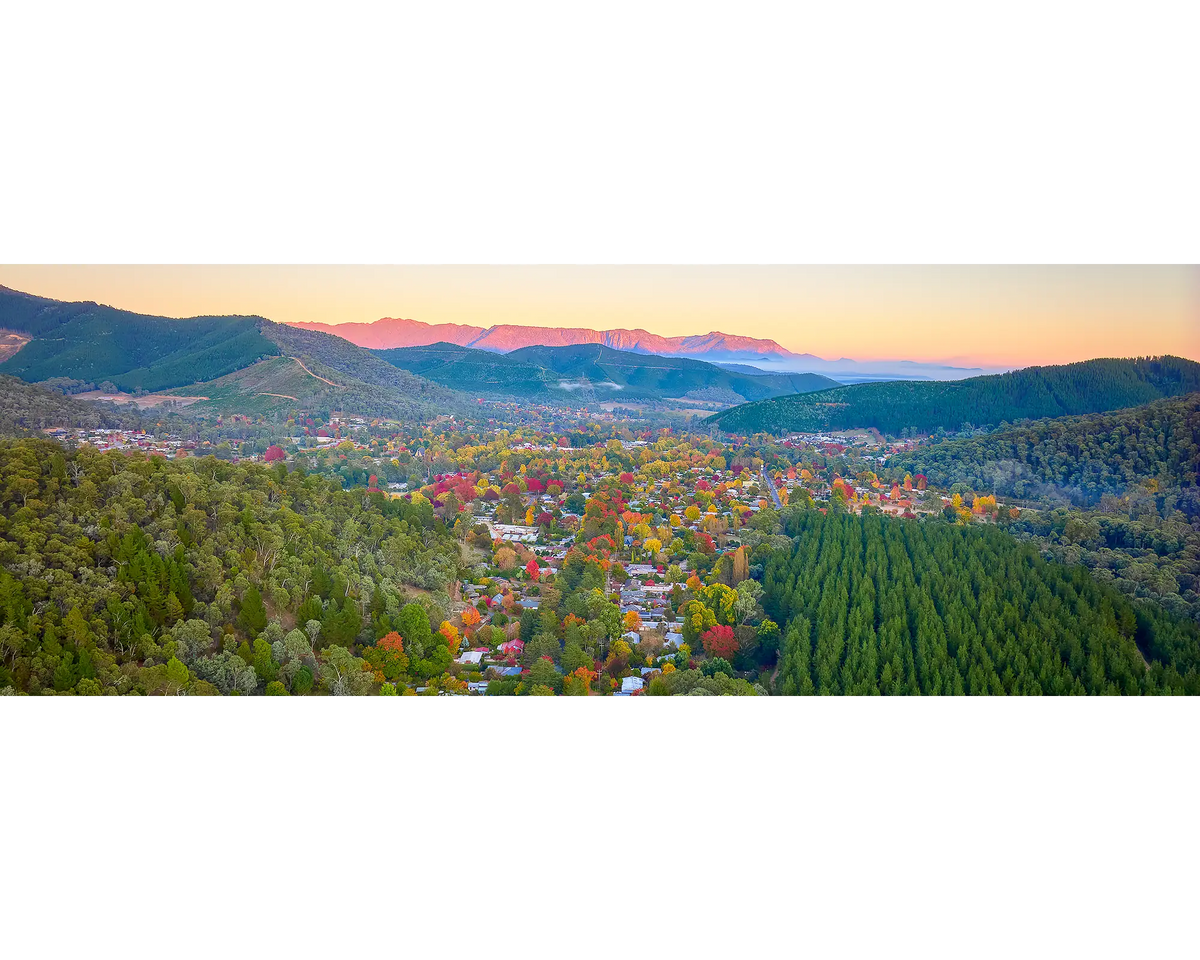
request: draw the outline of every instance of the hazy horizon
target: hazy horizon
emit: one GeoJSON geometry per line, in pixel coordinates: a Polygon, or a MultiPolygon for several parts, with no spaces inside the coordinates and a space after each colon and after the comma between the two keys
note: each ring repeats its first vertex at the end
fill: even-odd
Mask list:
{"type": "Polygon", "coordinates": [[[886,360],[994,368],[1070,362],[1084,359],[1170,353],[1200,361],[1200,268],[1193,266],[683,266],[478,265],[474,266],[134,265],[0,265],[0,284],[31,294],[63,300],[90,300],[141,313],[178,317],[202,315],[260,315],[279,322],[370,323],[386,317],[437,323],[646,330],[664,336],[702,335],[713,331],[773,340],[794,353],[866,362],[886,360]]]}

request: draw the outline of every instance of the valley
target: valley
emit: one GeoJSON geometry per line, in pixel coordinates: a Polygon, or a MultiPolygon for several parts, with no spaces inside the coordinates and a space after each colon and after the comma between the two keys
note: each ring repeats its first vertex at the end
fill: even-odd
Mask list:
{"type": "MultiPolygon", "coordinates": [[[[507,353],[449,342],[370,350],[330,333],[248,317],[163,318],[0,291],[0,321],[25,341],[0,367],[0,690],[34,694],[585,696],[1200,693],[1199,363],[1176,357],[1106,359],[949,381],[903,380],[844,385],[817,373],[768,373],[751,366],[640,352],[650,340],[520,345],[507,353]]],[[[525,332],[477,330],[472,341],[513,346],[525,332]]]]}

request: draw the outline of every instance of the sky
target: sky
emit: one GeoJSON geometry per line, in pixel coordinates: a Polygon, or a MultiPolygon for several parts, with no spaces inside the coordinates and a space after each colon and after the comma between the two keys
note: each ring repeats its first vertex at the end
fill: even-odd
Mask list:
{"type": "Polygon", "coordinates": [[[1200,360],[1200,266],[735,266],[495,265],[487,266],[77,265],[0,265],[0,284],[37,295],[66,300],[91,300],[142,313],[179,317],[212,314],[252,314],[278,321],[369,322],[385,317],[489,326],[502,323],[599,328],[640,328],[668,336],[721,332],[772,339],[790,350],[830,359],[909,360],[985,366],[1020,366],[1097,358],[1170,353],[1200,360]]]}

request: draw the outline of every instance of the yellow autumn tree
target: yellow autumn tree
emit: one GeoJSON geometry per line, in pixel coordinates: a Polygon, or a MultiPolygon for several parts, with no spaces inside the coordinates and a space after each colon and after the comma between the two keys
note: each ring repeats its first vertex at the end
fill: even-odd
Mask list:
{"type": "Polygon", "coordinates": [[[516,554],[511,548],[504,546],[497,551],[494,557],[494,564],[498,569],[503,570],[512,569],[516,562],[516,554]]]}
{"type": "Polygon", "coordinates": [[[443,621],[438,631],[446,640],[450,651],[451,657],[457,657],[461,641],[461,637],[456,627],[448,621],[443,621]]]}

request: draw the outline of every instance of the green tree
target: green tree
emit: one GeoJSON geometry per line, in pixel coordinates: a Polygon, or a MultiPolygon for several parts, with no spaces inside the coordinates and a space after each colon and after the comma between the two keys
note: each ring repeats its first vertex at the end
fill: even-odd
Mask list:
{"type": "Polygon", "coordinates": [[[260,591],[255,586],[249,586],[243,596],[239,618],[239,624],[247,634],[256,635],[262,631],[267,626],[267,615],[260,591]]]}

